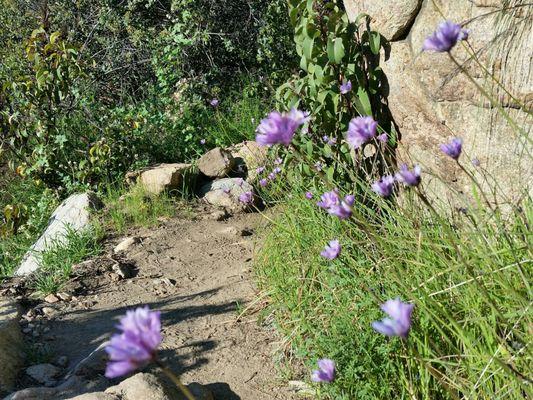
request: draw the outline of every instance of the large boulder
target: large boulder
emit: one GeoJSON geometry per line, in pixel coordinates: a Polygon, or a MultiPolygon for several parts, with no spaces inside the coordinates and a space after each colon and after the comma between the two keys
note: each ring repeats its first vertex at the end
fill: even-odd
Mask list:
{"type": "Polygon", "coordinates": [[[39,258],[41,253],[54,246],[65,243],[69,231],[81,232],[89,228],[91,211],[102,207],[102,203],[94,193],[89,192],[70,195],[53,213],[49,221],[47,228],[37,241],[32,246],[26,254],[14,275],[21,276],[28,275],[38,270],[40,266],[39,258]]]}
{"type": "Polygon", "coordinates": [[[231,146],[228,150],[232,155],[235,161],[235,165],[234,169],[238,170],[238,172],[242,172],[248,182],[253,182],[257,180],[258,175],[257,168],[264,166],[268,160],[268,148],[264,146],[260,146],[256,141],[245,141],[238,144],[231,146]]]}
{"type": "MultiPolygon", "coordinates": [[[[486,191],[491,191],[496,185],[500,187],[499,203],[515,203],[531,185],[533,165],[525,154],[532,151],[531,145],[513,129],[497,109],[491,105],[445,53],[421,52],[423,42],[444,19],[432,0],[424,0],[416,13],[412,27],[402,35],[402,41],[392,41],[389,53],[383,55],[381,66],[387,78],[388,103],[392,116],[400,134],[399,161],[422,163],[424,169],[433,171],[438,179],[426,174],[424,180],[431,195],[453,205],[459,205],[453,192],[467,194],[471,192],[472,182],[453,161],[441,153],[439,144],[446,142],[454,135],[464,139],[462,163],[473,170],[486,191]],[[470,167],[470,159],[479,159],[480,167],[470,167]],[[481,174],[492,178],[485,180],[481,174]]],[[[530,113],[533,100],[532,66],[529,55],[533,53],[533,24],[521,23],[522,34],[511,39],[501,24],[498,9],[501,5],[501,0],[477,1],[451,0],[436,2],[447,19],[462,23],[471,31],[469,41],[481,62],[513,93],[513,97],[496,88],[492,81],[484,77],[481,70],[461,43],[452,50],[452,54],[477,82],[490,92],[496,91],[496,97],[507,114],[530,132],[532,120],[520,107],[521,103],[530,113]]],[[[377,16],[386,15],[395,18],[396,7],[399,1],[381,0],[359,2],[344,0],[348,10],[354,3],[367,5],[357,10],[375,14],[373,29],[380,31],[387,29],[389,22],[377,16]]]]}
{"type": "Polygon", "coordinates": [[[227,176],[231,171],[235,165],[235,161],[232,155],[229,151],[217,147],[202,155],[198,161],[198,168],[204,175],[210,178],[221,178],[227,176]]]}
{"type": "Polygon", "coordinates": [[[359,14],[364,13],[369,14],[381,34],[388,40],[395,40],[405,34],[415,18],[423,0],[345,0],[344,3],[348,16],[351,21],[355,20],[359,14]]]}
{"type": "Polygon", "coordinates": [[[247,182],[240,178],[226,178],[206,183],[202,188],[201,186],[199,195],[209,204],[226,208],[233,211],[240,211],[245,210],[248,206],[240,201],[238,197],[247,192],[253,192],[253,187],[247,182]]]}
{"type": "Polygon", "coordinates": [[[179,163],[173,163],[171,164],[162,164],[143,170],[140,174],[138,181],[144,188],[147,192],[158,195],[165,191],[176,190],[181,190],[185,177],[189,172],[191,168],[191,164],[179,163]]]}
{"type": "Polygon", "coordinates": [[[18,321],[20,317],[18,308],[15,303],[5,298],[0,298],[0,389],[0,395],[4,392],[8,392],[13,389],[15,381],[20,369],[24,363],[24,344],[18,321]]]}

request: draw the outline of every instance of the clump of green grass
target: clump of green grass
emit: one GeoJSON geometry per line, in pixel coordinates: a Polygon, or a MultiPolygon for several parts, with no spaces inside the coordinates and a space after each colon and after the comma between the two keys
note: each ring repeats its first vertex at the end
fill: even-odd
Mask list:
{"type": "Polygon", "coordinates": [[[89,229],[79,232],[68,230],[64,241],[54,243],[44,252],[39,256],[39,260],[41,267],[37,273],[34,280],[33,285],[38,292],[44,295],[58,292],[62,286],[67,282],[71,275],[73,265],[100,254],[102,250],[101,243],[103,236],[103,231],[98,225],[94,224],[89,229]]]}
{"type": "Polygon", "coordinates": [[[106,206],[101,215],[101,219],[103,226],[119,233],[124,233],[129,227],[147,227],[157,225],[161,217],[169,218],[175,215],[177,204],[177,199],[164,192],[158,196],[147,193],[139,184],[127,191],[123,188],[114,188],[110,187],[105,194],[103,200],[106,206]]]}
{"type": "Polygon", "coordinates": [[[435,214],[416,201],[405,201],[401,206],[378,198],[367,192],[358,198],[372,199],[372,204],[357,203],[354,217],[350,222],[338,220],[319,209],[314,201],[304,199],[305,188],[294,186],[284,197],[283,209],[269,229],[257,260],[257,271],[262,289],[271,296],[273,313],[290,349],[312,369],[319,358],[331,358],[337,362],[338,377],[333,384],[319,387],[321,397],[336,399],[396,399],[523,398],[526,393],[531,394],[529,372],[533,360],[527,344],[531,343],[531,293],[530,289],[532,258],[530,226],[533,221],[533,208],[530,200],[505,218],[482,207],[474,207],[450,220],[435,214]],[[397,298],[415,304],[411,333],[407,340],[388,339],[372,330],[371,323],[384,317],[378,306],[388,299],[397,298]],[[328,262],[318,254],[331,239],[339,239],[343,247],[340,258],[328,262]]]}

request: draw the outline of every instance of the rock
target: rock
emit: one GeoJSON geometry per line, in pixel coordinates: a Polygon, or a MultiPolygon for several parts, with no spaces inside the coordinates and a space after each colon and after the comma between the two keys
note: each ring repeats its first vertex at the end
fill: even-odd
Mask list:
{"type": "Polygon", "coordinates": [[[161,164],[145,170],[139,175],[139,183],[144,187],[147,192],[158,195],[165,191],[176,190],[181,190],[186,176],[191,171],[191,164],[175,163],[173,164],[161,164]]]}
{"type": "Polygon", "coordinates": [[[67,233],[71,230],[78,232],[88,229],[90,225],[89,219],[91,210],[102,208],[102,204],[96,195],[90,191],[85,193],[75,194],[67,198],[53,213],[45,231],[37,241],[29,250],[24,257],[22,262],[14,274],[20,276],[26,276],[38,270],[40,266],[38,259],[40,254],[51,246],[65,242],[67,233]]]}
{"type": "Polygon", "coordinates": [[[234,169],[243,169],[247,182],[254,182],[257,180],[258,174],[256,170],[267,163],[268,159],[268,148],[264,146],[260,146],[256,141],[245,141],[229,148],[228,150],[232,155],[235,160],[235,165],[234,169]]]}
{"type": "MultiPolygon", "coordinates": [[[[470,160],[476,158],[481,161],[481,167],[473,171],[486,191],[492,193],[494,181],[501,189],[496,200],[500,204],[516,204],[531,187],[533,164],[525,154],[533,152],[532,145],[517,139],[517,135],[497,110],[480,95],[479,91],[445,54],[426,52],[420,53],[424,39],[433,32],[443,18],[431,1],[425,1],[416,14],[413,25],[404,40],[393,43],[380,65],[387,79],[388,105],[399,134],[401,144],[398,148],[398,162],[420,163],[427,173],[422,176],[426,192],[444,205],[454,208],[464,207],[464,202],[472,192],[472,182],[452,160],[443,155],[439,149],[439,144],[447,142],[454,135],[464,139],[462,164],[470,168],[470,160]],[[453,193],[461,193],[466,195],[461,198],[453,193]],[[480,174],[490,178],[486,180],[480,174]]],[[[524,32],[510,42],[497,21],[500,13],[495,12],[501,5],[477,1],[451,0],[439,3],[442,12],[449,20],[468,23],[464,27],[471,30],[469,41],[483,64],[530,110],[533,97],[533,80],[527,79],[532,71],[529,54],[533,54],[533,24],[524,25],[524,32]]],[[[495,92],[501,105],[512,118],[524,127],[526,133],[531,130],[533,120],[507,94],[495,92]]],[[[479,66],[474,63],[462,45],[457,45],[452,51],[453,55],[478,82],[491,92],[497,90],[482,76],[479,66]]],[[[345,0],[346,9],[362,2],[369,7],[363,11],[382,9],[381,14],[392,20],[396,17],[395,8],[399,1],[385,0],[359,1],[345,0]]],[[[389,22],[375,18],[374,30],[383,31],[389,22]]]]}
{"type": "Polygon", "coordinates": [[[124,400],[173,400],[181,398],[177,388],[173,385],[165,382],[157,376],[147,373],[137,373],[137,374],[121,382],[119,385],[108,388],[104,393],[115,395],[124,400]]]}
{"type": "Polygon", "coordinates": [[[43,307],[41,310],[44,315],[49,317],[56,313],[56,309],[52,307],[43,307]]]}
{"type": "MultiPolygon", "coordinates": [[[[195,382],[188,384],[187,386],[193,396],[194,396],[195,400],[214,400],[214,397],[211,391],[206,387],[205,386],[195,382]]],[[[183,399],[185,400],[185,398],[182,394],[183,399]]]]}
{"type": "Polygon", "coordinates": [[[138,237],[128,237],[123,240],[118,244],[116,245],[114,249],[114,253],[117,253],[129,250],[131,247],[140,242],[140,238],[138,237]]]}
{"type": "Polygon", "coordinates": [[[379,32],[388,40],[393,41],[403,36],[407,31],[413,22],[424,0],[344,0],[345,7],[350,21],[354,21],[360,13],[364,13],[369,14],[372,19],[371,27],[379,32]]]}
{"type": "MultiPolygon", "coordinates": [[[[186,398],[174,384],[166,380],[162,379],[158,376],[147,373],[137,373],[137,374],[125,380],[118,385],[108,388],[104,393],[116,396],[122,400],[186,400],[186,398]]],[[[187,386],[195,398],[195,400],[214,400],[211,391],[204,386],[198,383],[192,383],[187,386]]]]}
{"type": "Polygon", "coordinates": [[[51,364],[48,363],[44,364],[40,364],[31,366],[26,369],[26,374],[36,381],[42,384],[47,385],[52,384],[56,382],[56,378],[60,375],[61,369],[51,364]]]}
{"type": "MultiPolygon", "coordinates": [[[[126,186],[132,186],[136,184],[140,175],[142,171],[130,171],[126,173],[124,178],[126,186]]],[[[120,197],[119,200],[121,200],[120,197]]]]}
{"type": "Polygon", "coordinates": [[[217,206],[224,207],[233,211],[240,211],[245,210],[247,206],[239,201],[239,196],[246,192],[253,192],[253,187],[241,178],[226,178],[206,183],[200,190],[200,196],[208,203],[217,206]]]}
{"type": "Polygon", "coordinates": [[[4,298],[0,298],[0,388],[0,393],[9,391],[13,389],[17,375],[24,362],[24,343],[22,334],[18,322],[20,316],[19,311],[16,305],[13,301],[4,298]]]}
{"type": "Polygon", "coordinates": [[[62,292],[60,292],[56,294],[58,298],[62,300],[63,301],[70,301],[72,299],[72,295],[68,294],[70,293],[62,292]]]}
{"type": "Polygon", "coordinates": [[[71,398],[68,400],[120,400],[120,398],[114,395],[103,392],[97,392],[93,393],[89,393],[83,394],[82,395],[71,398]]]}
{"type": "Polygon", "coordinates": [[[202,155],[198,161],[198,169],[206,176],[212,178],[224,178],[232,169],[234,167],[235,161],[231,153],[228,151],[217,147],[202,155]]]}
{"type": "Polygon", "coordinates": [[[126,263],[122,263],[116,262],[112,267],[113,272],[117,275],[122,279],[128,279],[134,276],[135,274],[134,266],[131,264],[126,263]]]}
{"type": "Polygon", "coordinates": [[[45,302],[53,304],[59,302],[59,298],[55,295],[53,294],[49,294],[44,298],[45,302]]]}

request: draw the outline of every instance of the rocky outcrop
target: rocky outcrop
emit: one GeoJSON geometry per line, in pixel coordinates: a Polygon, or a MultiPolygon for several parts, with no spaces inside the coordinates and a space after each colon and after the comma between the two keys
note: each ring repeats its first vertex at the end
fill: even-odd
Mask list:
{"type": "Polygon", "coordinates": [[[405,34],[415,18],[419,9],[422,4],[422,0],[345,0],[344,2],[348,16],[352,21],[356,19],[359,14],[365,13],[370,15],[375,26],[379,27],[379,31],[387,40],[395,40],[405,34]]]}
{"type": "Polygon", "coordinates": [[[18,373],[24,362],[24,356],[23,339],[18,322],[19,318],[19,311],[15,303],[7,299],[0,297],[0,389],[0,395],[4,392],[12,390],[18,373]]]}
{"type": "Polygon", "coordinates": [[[496,96],[506,113],[524,127],[527,136],[533,120],[523,109],[531,111],[533,96],[532,68],[529,55],[533,53],[533,24],[523,20],[517,11],[511,23],[521,24],[521,34],[510,38],[509,34],[512,30],[504,31],[497,8],[502,6],[501,1],[471,1],[457,0],[441,1],[423,0],[419,8],[416,1],[382,0],[365,1],[345,0],[345,5],[352,19],[357,12],[367,12],[374,18],[373,28],[392,40],[390,54],[383,54],[381,65],[387,79],[388,105],[400,135],[399,157],[401,161],[416,162],[437,175],[438,179],[425,175],[425,183],[434,196],[453,204],[450,187],[460,193],[469,193],[473,183],[457,166],[440,152],[439,145],[455,135],[464,138],[464,156],[460,160],[469,168],[471,159],[479,159],[480,167],[472,168],[474,174],[481,173],[494,178],[485,181],[480,175],[478,180],[488,192],[495,186],[501,187],[499,203],[516,202],[529,187],[533,173],[533,166],[524,154],[533,150],[520,133],[513,129],[497,109],[491,105],[446,54],[421,52],[423,42],[445,18],[463,24],[470,32],[469,42],[482,64],[512,93],[512,98],[487,78],[461,42],[451,53],[478,83],[496,96]],[[402,32],[398,27],[404,26],[410,30],[402,32]],[[416,12],[413,19],[409,14],[414,8],[416,12]]]}
{"type": "Polygon", "coordinates": [[[55,210],[50,218],[47,228],[37,241],[26,254],[18,269],[16,270],[15,275],[20,276],[28,275],[38,270],[40,266],[39,256],[43,252],[51,247],[65,242],[69,231],[80,232],[86,229],[90,226],[90,215],[91,211],[102,207],[102,203],[94,193],[90,192],[75,194],[69,197],[55,210]]]}
{"type": "Polygon", "coordinates": [[[162,164],[143,170],[138,177],[138,182],[144,187],[146,191],[155,195],[158,195],[165,191],[177,190],[181,190],[186,174],[190,171],[191,165],[182,163],[174,163],[170,164],[162,164]]]}

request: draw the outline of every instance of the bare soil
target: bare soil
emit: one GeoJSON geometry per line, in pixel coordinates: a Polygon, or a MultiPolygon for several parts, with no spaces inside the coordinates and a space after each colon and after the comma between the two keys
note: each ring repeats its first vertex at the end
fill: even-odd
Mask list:
{"type": "Polygon", "coordinates": [[[219,222],[210,210],[200,210],[195,218],[172,218],[151,229],[136,229],[121,237],[109,237],[106,243],[107,255],[91,262],[87,262],[75,268],[74,277],[64,290],[74,295],[74,299],[46,305],[55,309],[41,323],[39,336],[35,340],[44,343],[54,357],[67,355],[70,368],[83,359],[114,332],[118,319],[127,309],[144,304],[162,311],[164,341],[161,354],[186,383],[194,381],[208,385],[217,399],[234,399],[257,400],[296,398],[275,366],[275,353],[279,345],[274,330],[266,324],[259,324],[262,301],[253,282],[252,261],[256,241],[256,229],[262,218],[257,214],[241,214],[219,222]],[[112,255],[112,248],[127,236],[136,236],[141,240],[120,256],[112,255]],[[119,264],[126,278],[120,278],[116,271],[119,264]]]}

